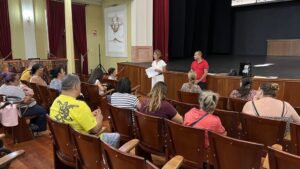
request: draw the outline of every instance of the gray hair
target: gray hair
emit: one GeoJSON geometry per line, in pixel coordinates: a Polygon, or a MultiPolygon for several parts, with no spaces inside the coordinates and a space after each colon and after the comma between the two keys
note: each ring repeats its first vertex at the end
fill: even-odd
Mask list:
{"type": "Polygon", "coordinates": [[[217,106],[218,101],[219,97],[219,94],[215,93],[211,91],[205,91],[201,93],[199,103],[200,101],[200,108],[205,111],[208,112],[213,112],[217,106]]]}
{"type": "Polygon", "coordinates": [[[79,78],[78,76],[73,74],[68,74],[70,75],[65,76],[62,81],[62,90],[70,90],[76,85],[80,83],[81,83],[79,78]]]}

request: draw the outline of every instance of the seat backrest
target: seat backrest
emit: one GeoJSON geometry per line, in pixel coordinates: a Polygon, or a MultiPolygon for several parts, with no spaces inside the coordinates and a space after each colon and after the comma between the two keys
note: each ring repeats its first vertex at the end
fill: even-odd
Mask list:
{"type": "Polygon", "coordinates": [[[165,120],[166,129],[167,133],[167,141],[169,157],[173,157],[176,155],[180,155],[184,157],[183,166],[185,167],[189,166],[189,168],[201,168],[203,163],[207,161],[207,152],[205,148],[205,131],[200,129],[189,127],[183,126],[174,122],[169,120],[165,120]]]}
{"type": "Polygon", "coordinates": [[[146,169],[146,163],[145,159],[140,157],[131,155],[127,153],[122,152],[112,147],[101,141],[105,162],[106,160],[106,163],[110,169],[146,169]]]}
{"type": "Polygon", "coordinates": [[[242,112],[244,105],[248,102],[245,100],[234,98],[229,98],[228,101],[228,105],[229,109],[228,110],[239,112],[242,112]]]}
{"type": "Polygon", "coordinates": [[[185,92],[179,90],[178,92],[177,90],[177,93],[179,101],[192,104],[199,104],[199,93],[195,93],[185,92]]]}
{"type": "Polygon", "coordinates": [[[101,96],[100,108],[103,116],[103,120],[108,120],[109,118],[109,108],[108,101],[109,103],[108,98],[108,96],[103,96],[102,98],[101,96]]]}
{"type": "Polygon", "coordinates": [[[193,108],[199,108],[199,104],[194,104],[186,103],[174,100],[172,100],[170,101],[172,105],[176,108],[177,111],[183,118],[187,112],[193,108]]]}
{"type": "Polygon", "coordinates": [[[50,96],[48,89],[48,87],[39,85],[37,85],[38,90],[41,97],[42,104],[41,105],[48,110],[49,110],[51,105],[50,96]]]}
{"type": "Polygon", "coordinates": [[[159,155],[165,155],[165,139],[164,120],[161,118],[148,115],[138,112],[134,112],[134,117],[136,125],[136,137],[140,140],[139,144],[141,148],[150,153],[156,154],[159,155]]]}
{"type": "Polygon", "coordinates": [[[290,125],[291,141],[293,147],[292,150],[293,152],[291,153],[294,153],[298,155],[300,155],[300,125],[292,123],[290,125]]]}
{"type": "Polygon", "coordinates": [[[128,109],[124,109],[115,107],[109,104],[109,113],[111,118],[112,126],[112,127],[114,131],[119,133],[120,135],[121,142],[126,142],[130,140],[134,136],[133,131],[133,123],[132,110],[128,109]]]}
{"type": "Polygon", "coordinates": [[[32,90],[33,90],[34,94],[34,96],[33,96],[35,100],[36,100],[39,105],[41,105],[43,101],[42,100],[41,95],[38,88],[36,83],[29,82],[29,85],[32,90]]]}
{"type": "Polygon", "coordinates": [[[260,169],[261,163],[261,159],[263,155],[263,153],[264,145],[261,144],[244,141],[238,139],[234,139],[229,137],[219,135],[209,131],[208,136],[209,134],[210,143],[210,147],[214,155],[214,167],[217,169],[260,169]]]}
{"type": "Polygon", "coordinates": [[[237,138],[241,138],[241,129],[239,129],[239,126],[241,123],[239,115],[239,113],[237,112],[225,110],[216,109],[214,112],[214,115],[218,116],[220,119],[222,124],[225,128],[227,132],[227,136],[237,138]]]}
{"type": "Polygon", "coordinates": [[[60,160],[61,160],[66,163],[73,163],[74,165],[76,164],[74,154],[74,146],[71,135],[70,126],[67,124],[61,123],[51,119],[48,115],[47,117],[47,121],[48,121],[49,128],[52,134],[52,138],[54,142],[54,145],[56,149],[56,153],[60,160]]]}
{"type": "Polygon", "coordinates": [[[59,95],[59,91],[51,88],[48,88],[49,96],[49,100],[51,104],[50,104],[51,106],[54,101],[59,95]]]}
{"type": "Polygon", "coordinates": [[[107,78],[104,78],[100,81],[104,84],[107,84],[108,90],[112,88],[116,89],[117,85],[117,82],[119,81],[115,80],[111,80],[107,78]]]}
{"type": "Polygon", "coordinates": [[[286,126],[286,122],[277,120],[272,120],[270,119],[253,116],[242,113],[240,114],[241,118],[243,131],[243,134],[246,140],[255,142],[263,144],[267,146],[271,146],[274,144],[282,144],[285,132],[286,126]]]}
{"type": "Polygon", "coordinates": [[[94,110],[101,106],[100,104],[101,100],[101,96],[99,94],[99,89],[97,85],[90,84],[86,84],[86,87],[89,100],[88,105],[92,108],[90,109],[94,110]]]}
{"type": "Polygon", "coordinates": [[[269,163],[270,169],[299,169],[300,165],[300,156],[298,156],[279,150],[277,150],[271,147],[268,147],[269,163]]]}
{"type": "Polygon", "coordinates": [[[73,129],[71,129],[75,147],[76,147],[78,157],[80,161],[82,168],[87,169],[99,169],[104,167],[103,159],[102,154],[101,142],[99,138],[93,135],[84,134],[77,131],[73,129]]]}
{"type": "Polygon", "coordinates": [[[216,109],[217,107],[217,109],[228,110],[228,102],[229,98],[220,96],[218,102],[216,109]]]}
{"type": "MultiPolygon", "coordinates": [[[[88,94],[87,87],[88,83],[82,82],[81,83],[81,92],[84,96],[84,100],[88,103],[90,101],[89,96],[89,92],[88,94]]],[[[100,93],[98,92],[97,92],[98,94],[100,93]]]]}

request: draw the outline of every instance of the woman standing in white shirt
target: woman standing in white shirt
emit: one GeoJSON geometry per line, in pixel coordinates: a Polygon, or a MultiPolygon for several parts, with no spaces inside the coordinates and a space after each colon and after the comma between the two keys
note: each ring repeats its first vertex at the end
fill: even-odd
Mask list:
{"type": "Polygon", "coordinates": [[[157,76],[152,77],[152,89],[153,87],[156,83],[160,81],[164,82],[164,78],[163,73],[166,72],[166,68],[167,64],[161,59],[161,51],[157,49],[155,50],[154,51],[153,57],[154,55],[154,61],[152,62],[152,66],[155,70],[155,71],[159,73],[157,76]]]}

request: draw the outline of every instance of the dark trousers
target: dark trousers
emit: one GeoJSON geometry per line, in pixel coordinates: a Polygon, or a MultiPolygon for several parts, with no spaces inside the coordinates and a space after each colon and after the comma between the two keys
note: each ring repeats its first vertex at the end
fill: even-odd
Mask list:
{"type": "Polygon", "coordinates": [[[202,90],[206,90],[207,88],[207,83],[205,82],[199,82],[198,84],[202,90]]]}
{"type": "Polygon", "coordinates": [[[25,117],[36,116],[38,116],[32,119],[31,119],[30,123],[32,123],[38,126],[39,127],[38,131],[45,131],[46,129],[47,121],[46,116],[47,112],[46,109],[38,105],[35,105],[35,106],[28,108],[26,112],[24,112],[23,116],[25,117]]]}

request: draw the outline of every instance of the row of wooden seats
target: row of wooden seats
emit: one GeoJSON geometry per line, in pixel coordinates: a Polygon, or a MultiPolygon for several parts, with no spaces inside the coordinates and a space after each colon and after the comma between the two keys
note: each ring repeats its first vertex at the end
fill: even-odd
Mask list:
{"type": "MultiPolygon", "coordinates": [[[[131,155],[129,152],[137,145],[139,141],[135,139],[129,141],[123,145],[118,149],[113,148],[101,141],[98,137],[86,134],[79,133],[70,127],[69,125],[57,122],[48,117],[48,123],[52,134],[54,154],[54,158],[55,168],[74,168],[97,169],[103,168],[118,169],[159,169],[149,161],[147,161],[143,158],[131,155]]],[[[166,169],[175,169],[179,168],[183,160],[181,156],[176,156],[166,164],[163,168],[166,169]]]]}
{"type": "MultiPolygon", "coordinates": [[[[110,113],[113,129],[121,134],[121,140],[125,142],[133,138],[138,138],[140,141],[139,148],[143,151],[141,151],[144,156],[149,157],[149,153],[164,156],[168,158],[173,151],[185,158],[183,166],[188,166],[193,164],[189,164],[188,159],[199,159],[197,154],[193,153],[193,151],[200,151],[200,154],[206,154],[207,159],[205,159],[201,162],[209,160],[210,155],[202,149],[198,148],[202,146],[204,132],[199,129],[195,129],[187,127],[156,117],[149,116],[141,113],[135,112],[134,117],[135,124],[133,123],[131,110],[122,109],[110,106],[110,113]],[[171,126],[175,127],[173,130],[176,134],[169,133],[171,132],[165,129],[171,126]],[[178,142],[177,149],[172,146],[175,146],[175,141],[178,142]],[[167,139],[166,136],[171,137],[173,134],[175,138],[167,139]],[[173,141],[173,143],[168,143],[169,141],[173,141]],[[181,131],[181,135],[177,134],[181,131]],[[188,141],[184,140],[188,138],[188,141]],[[169,155],[166,155],[168,151],[169,155]],[[184,150],[184,152],[179,152],[184,150]]],[[[243,125],[243,129],[241,132],[244,140],[260,143],[266,146],[270,146],[277,143],[285,146],[285,149],[298,151],[300,143],[300,127],[292,123],[292,141],[288,143],[284,140],[284,136],[285,122],[261,118],[229,111],[217,110],[221,117],[226,117],[228,122],[228,126],[235,126],[237,131],[237,122],[241,115],[241,121],[243,125]]],[[[236,136],[236,132],[227,129],[228,131],[228,136],[234,136],[238,139],[242,135],[236,136]]],[[[292,151],[291,152],[296,153],[298,152],[292,151]]],[[[264,152],[266,153],[266,148],[264,152]]]]}

